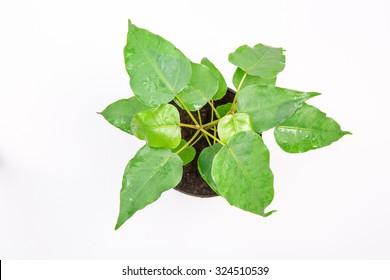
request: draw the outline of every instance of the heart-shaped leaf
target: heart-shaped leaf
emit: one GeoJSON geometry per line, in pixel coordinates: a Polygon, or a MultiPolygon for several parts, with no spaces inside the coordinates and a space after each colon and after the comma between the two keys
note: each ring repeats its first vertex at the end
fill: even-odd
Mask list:
{"type": "Polygon", "coordinates": [[[219,82],[218,90],[217,91],[212,98],[214,100],[218,100],[225,96],[225,95],[227,91],[227,85],[225,80],[221,73],[211,61],[206,58],[201,59],[201,63],[209,68],[217,78],[219,82]]]}
{"type": "MultiPolygon", "coordinates": [[[[196,152],[195,148],[191,146],[188,146],[178,153],[179,157],[181,158],[183,162],[183,166],[189,163],[195,158],[196,152]]],[[[180,143],[176,148],[171,151],[175,153],[180,150],[183,146],[187,144],[187,140],[186,142],[183,138],[180,143]]]]}
{"type": "Polygon", "coordinates": [[[237,113],[228,115],[222,117],[218,123],[218,135],[222,142],[226,142],[230,140],[233,136],[240,132],[245,131],[253,131],[251,120],[248,114],[244,113],[237,113]]]}
{"type": "Polygon", "coordinates": [[[198,167],[199,173],[201,176],[206,182],[214,191],[214,192],[218,194],[218,191],[214,181],[211,174],[212,167],[212,163],[215,156],[222,147],[222,145],[218,143],[217,143],[213,145],[214,146],[204,148],[198,158],[198,167]]]}
{"type": "MultiPolygon", "coordinates": [[[[262,85],[275,85],[276,81],[276,77],[271,79],[265,79],[258,76],[254,76],[247,74],[242,84],[241,85],[241,89],[249,85],[255,85],[253,84],[262,85]]],[[[239,68],[237,68],[233,76],[233,84],[237,90],[243,77],[245,73],[246,72],[239,68]]]]}
{"type": "Polygon", "coordinates": [[[146,140],[151,147],[163,147],[173,149],[177,147],[181,141],[180,118],[177,108],[169,104],[163,104],[156,108],[153,108],[136,114],[133,118],[131,124],[131,130],[135,136],[142,140],[146,140]]]}
{"type": "Polygon", "coordinates": [[[175,187],[181,180],[183,171],[181,158],[169,149],[157,148],[153,148],[146,145],[138,151],[134,158],[129,162],[125,170],[123,178],[122,187],[120,194],[120,211],[117,223],[115,229],[117,229],[137,211],[142,209],[149,204],[157,200],[163,192],[175,187]]]}
{"type": "Polygon", "coordinates": [[[250,85],[241,90],[237,95],[237,111],[249,114],[253,123],[253,127],[256,132],[260,133],[278,125],[284,121],[303,105],[306,100],[315,96],[319,95],[319,93],[311,92],[303,92],[287,89],[271,86],[250,85]]]}
{"type": "Polygon", "coordinates": [[[339,124],[331,118],[327,117],[325,113],[321,112],[320,110],[313,106],[305,104],[293,115],[284,122],[274,129],[274,135],[279,146],[285,151],[291,153],[300,153],[324,147],[338,140],[345,135],[351,133],[347,131],[342,131],[339,124]]]}
{"type": "Polygon", "coordinates": [[[273,185],[273,174],[269,167],[269,152],[259,135],[254,132],[242,132],[235,135],[226,145],[222,147],[213,160],[211,173],[219,194],[227,200],[231,204],[241,209],[263,216],[271,215],[273,211],[266,213],[265,208],[270,204],[273,199],[274,194],[273,185]]]}
{"type": "Polygon", "coordinates": [[[104,111],[100,113],[109,123],[127,133],[132,134],[131,127],[131,121],[134,115],[145,110],[150,109],[150,107],[146,106],[135,97],[130,97],[132,98],[119,100],[109,105],[104,111]]]}
{"type": "Polygon", "coordinates": [[[191,63],[192,67],[192,75],[189,84],[179,93],[175,99],[176,105],[177,103],[182,109],[183,107],[181,103],[182,101],[190,111],[196,111],[203,107],[208,101],[212,99],[216,92],[217,92],[219,83],[217,78],[209,68],[204,65],[200,64],[191,63]]]}
{"type": "Polygon", "coordinates": [[[127,43],[124,49],[124,53],[126,69],[130,77],[130,84],[134,93],[141,102],[151,107],[170,102],[174,97],[178,93],[188,84],[191,76],[191,65],[189,60],[172,44],[163,38],[144,29],[139,28],[129,21],[127,39],[127,43]]]}
{"type": "Polygon", "coordinates": [[[229,61],[243,70],[249,75],[258,76],[264,79],[272,79],[276,77],[278,73],[284,69],[285,65],[285,57],[283,53],[284,50],[281,48],[275,48],[261,44],[257,44],[252,48],[246,45],[241,46],[234,52],[229,55],[229,61]]]}

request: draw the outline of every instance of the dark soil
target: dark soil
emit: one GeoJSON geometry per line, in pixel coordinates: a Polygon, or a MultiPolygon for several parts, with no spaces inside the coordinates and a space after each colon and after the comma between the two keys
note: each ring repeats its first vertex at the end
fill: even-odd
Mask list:
{"type": "MultiPolygon", "coordinates": [[[[203,136],[193,147],[196,149],[197,153],[193,161],[183,167],[183,174],[182,181],[177,185],[175,189],[183,193],[194,196],[199,197],[212,197],[217,195],[207,184],[200,175],[198,171],[197,163],[198,157],[201,151],[205,148],[209,146],[205,138],[203,136]]],[[[233,101],[235,92],[231,89],[228,89],[227,94],[220,100],[214,102],[214,107],[233,101]]],[[[203,124],[210,122],[211,118],[211,108],[207,103],[200,111],[203,124]]],[[[193,124],[191,119],[186,112],[186,111],[177,106],[173,101],[171,104],[175,105],[178,109],[180,113],[181,123],[193,124]]],[[[186,128],[182,127],[181,130],[182,134],[182,138],[188,141],[194,134],[196,130],[190,128],[186,128]]],[[[193,112],[196,119],[198,118],[196,113],[193,112]]]]}

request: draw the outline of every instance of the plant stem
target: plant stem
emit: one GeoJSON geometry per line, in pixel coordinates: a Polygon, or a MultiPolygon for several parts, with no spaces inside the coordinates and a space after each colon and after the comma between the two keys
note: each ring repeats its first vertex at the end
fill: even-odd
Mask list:
{"type": "Polygon", "coordinates": [[[218,124],[219,120],[215,120],[213,121],[203,125],[202,127],[205,128],[212,126],[216,126],[214,125],[218,124]]]}
{"type": "Polygon", "coordinates": [[[180,123],[179,126],[184,127],[192,128],[193,129],[197,129],[198,130],[200,126],[188,124],[182,123],[180,123]]]}
{"type": "MultiPolygon", "coordinates": [[[[214,110],[211,110],[211,121],[209,122],[213,122],[214,120],[213,116],[214,110]]],[[[215,127],[211,127],[211,129],[214,129],[214,133],[213,134],[215,138],[216,136],[215,127]]],[[[211,101],[212,106],[214,106],[214,100],[211,101]]],[[[217,140],[213,139],[213,145],[217,142],[215,141],[217,140]]]]}
{"type": "MultiPolygon", "coordinates": [[[[211,118],[210,122],[213,122],[214,120],[214,110],[212,109],[211,112],[211,118]]],[[[214,107],[214,100],[212,100],[210,105],[211,107],[212,108],[214,107]]],[[[213,139],[213,144],[215,144],[215,139],[213,139]]],[[[215,132],[214,135],[215,137],[215,132]]],[[[213,128],[212,126],[211,128],[213,128]]]]}
{"type": "Polygon", "coordinates": [[[195,133],[188,142],[184,145],[177,151],[174,153],[179,154],[181,152],[191,144],[200,132],[200,130],[197,130],[195,133]]]}
{"type": "Polygon", "coordinates": [[[202,121],[201,117],[200,110],[197,111],[198,117],[198,118],[200,126],[202,126],[202,121]]]}
{"type": "Polygon", "coordinates": [[[198,125],[200,124],[196,121],[196,120],[192,114],[181,99],[177,94],[175,97],[181,104],[184,109],[190,117],[195,124],[198,125]]]}
{"type": "MultiPolygon", "coordinates": [[[[214,110],[211,110],[211,118],[210,122],[214,121],[214,110]]],[[[212,99],[212,103],[214,106],[214,102],[212,99]]]]}
{"type": "Polygon", "coordinates": [[[223,145],[225,145],[225,143],[224,143],[216,137],[215,137],[207,131],[205,129],[201,128],[200,127],[200,131],[201,131],[205,134],[212,138],[212,139],[216,139],[215,140],[223,145]]]}
{"type": "Polygon", "coordinates": [[[236,103],[237,95],[241,89],[243,83],[247,75],[247,73],[246,71],[242,78],[240,82],[236,92],[234,98],[231,109],[229,110],[228,114],[230,114],[234,112],[236,108],[236,103]]]}
{"type": "Polygon", "coordinates": [[[208,101],[208,103],[210,106],[212,110],[213,111],[214,111],[217,118],[220,119],[220,116],[218,112],[214,106],[212,102],[208,101]]]}
{"type": "Polygon", "coordinates": [[[189,146],[194,146],[203,136],[203,134],[202,134],[189,146]]]}
{"type": "Polygon", "coordinates": [[[208,134],[203,133],[203,134],[205,137],[205,138],[207,141],[210,147],[212,146],[212,145],[207,135],[208,134]]]}
{"type": "Polygon", "coordinates": [[[211,128],[213,131],[214,140],[213,138],[213,144],[215,144],[216,140],[214,139],[218,138],[216,136],[217,131],[216,127],[211,127],[211,128]]]}
{"type": "Polygon", "coordinates": [[[240,91],[243,83],[247,75],[247,73],[246,71],[242,78],[237,89],[236,94],[240,91]]]}

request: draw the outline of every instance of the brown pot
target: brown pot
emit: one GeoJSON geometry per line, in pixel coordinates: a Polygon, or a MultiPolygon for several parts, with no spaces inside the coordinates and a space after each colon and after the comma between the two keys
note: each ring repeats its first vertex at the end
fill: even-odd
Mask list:
{"type": "MultiPolygon", "coordinates": [[[[200,175],[198,169],[197,165],[198,157],[201,151],[205,148],[209,146],[205,138],[203,137],[193,146],[196,150],[196,155],[193,161],[183,167],[183,176],[181,181],[175,188],[176,190],[188,195],[205,198],[208,197],[213,197],[217,195],[208,185],[203,179],[200,175]]],[[[226,95],[220,100],[214,102],[214,107],[233,101],[235,93],[232,89],[228,88],[226,95]]],[[[207,104],[200,110],[202,121],[202,123],[206,123],[210,122],[211,118],[211,107],[207,104]]],[[[188,115],[186,111],[177,106],[174,102],[171,103],[178,108],[180,114],[180,118],[182,123],[193,124],[192,120],[188,115]]],[[[196,130],[189,128],[182,127],[181,130],[183,139],[187,141],[193,136],[196,130]]],[[[198,118],[196,113],[193,112],[196,119],[198,118]]]]}

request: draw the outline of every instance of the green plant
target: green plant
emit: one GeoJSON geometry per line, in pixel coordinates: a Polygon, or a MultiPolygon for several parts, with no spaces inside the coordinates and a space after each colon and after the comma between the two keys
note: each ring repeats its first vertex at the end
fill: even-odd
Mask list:
{"type": "Polygon", "coordinates": [[[327,146],[350,132],[342,131],[336,121],[328,117],[318,109],[305,103],[309,99],[320,94],[315,92],[303,92],[282,88],[275,86],[277,74],[285,68],[284,50],[260,44],[250,47],[245,44],[229,55],[229,61],[237,67],[233,77],[233,83],[236,88],[236,94],[232,102],[215,107],[214,101],[222,98],[227,90],[226,82],[216,67],[206,58],[202,59],[201,64],[193,63],[168,41],[144,29],[139,28],[129,21],[127,43],[124,50],[126,68],[130,78],[130,84],[135,96],[112,103],[101,114],[114,126],[147,142],[128,163],[124,173],[120,199],[120,212],[116,227],[118,228],[137,211],[158,199],[163,192],[175,187],[182,180],[182,166],[192,161],[196,152],[192,145],[202,137],[206,138],[210,146],[201,151],[198,160],[198,169],[202,177],[215,192],[226,199],[230,204],[250,212],[266,217],[275,211],[264,211],[274,198],[273,174],[269,166],[269,152],[260,134],[274,127],[275,140],[283,150],[290,153],[299,153],[327,146]],[[203,124],[198,111],[208,103],[213,110],[212,119],[208,122],[203,124]],[[190,115],[193,123],[181,123],[179,112],[176,107],[168,103],[173,101],[190,115]],[[196,131],[193,137],[187,142],[181,138],[181,127],[191,128],[196,131]]]}

